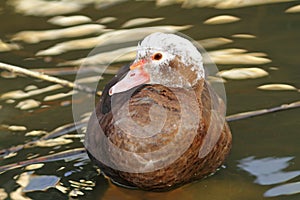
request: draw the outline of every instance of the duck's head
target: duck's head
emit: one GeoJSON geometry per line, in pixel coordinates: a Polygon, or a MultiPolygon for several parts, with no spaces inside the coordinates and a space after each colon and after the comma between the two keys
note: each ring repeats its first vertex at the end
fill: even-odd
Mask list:
{"type": "Polygon", "coordinates": [[[195,46],[188,40],[177,35],[161,33],[153,33],[145,38],[138,46],[136,59],[130,67],[129,71],[123,79],[110,88],[109,93],[111,95],[129,90],[130,89],[143,84],[160,84],[169,87],[176,87],[189,88],[195,85],[199,80],[204,78],[204,71],[202,63],[202,56],[195,46]]]}

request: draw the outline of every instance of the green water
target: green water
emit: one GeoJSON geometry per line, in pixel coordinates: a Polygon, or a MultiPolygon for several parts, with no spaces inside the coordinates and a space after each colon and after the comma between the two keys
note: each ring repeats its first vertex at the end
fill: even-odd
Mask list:
{"type": "MultiPolygon", "coordinates": [[[[181,32],[196,40],[217,37],[226,37],[234,42],[208,50],[231,48],[241,48],[253,52],[264,52],[272,62],[260,65],[218,65],[219,70],[230,69],[236,67],[259,67],[269,72],[268,76],[262,78],[243,80],[228,80],[225,84],[227,99],[227,115],[253,110],[267,108],[300,100],[298,91],[264,91],[256,89],[259,85],[271,83],[285,83],[300,88],[300,60],[299,56],[300,48],[300,13],[285,13],[284,11],[294,5],[298,5],[300,1],[222,10],[211,8],[182,8],[178,5],[171,5],[164,7],[156,7],[154,2],[145,1],[135,2],[129,1],[98,10],[93,5],[89,5],[76,13],[88,16],[94,20],[109,16],[117,17],[116,21],[107,24],[108,28],[119,29],[122,24],[132,18],[145,17],[164,17],[164,20],[153,22],[143,26],[160,25],[193,25],[193,27],[181,32]],[[204,20],[220,14],[228,14],[240,17],[240,21],[234,23],[215,25],[203,25],[204,20]],[[251,34],[257,37],[250,39],[230,37],[239,33],[251,34]],[[271,68],[276,66],[277,70],[271,68]]],[[[233,136],[233,147],[230,155],[225,164],[226,168],[222,169],[213,176],[201,181],[190,184],[170,192],[156,193],[125,189],[115,186],[102,176],[97,176],[96,168],[87,160],[59,161],[46,163],[42,168],[35,170],[34,174],[43,175],[54,175],[61,177],[61,181],[65,187],[72,188],[68,180],[92,179],[96,184],[92,191],[82,190],[85,195],[78,197],[82,199],[190,199],[213,200],[252,200],[269,199],[263,195],[268,190],[276,186],[300,181],[298,176],[286,181],[276,181],[276,176],[270,175],[275,184],[263,185],[259,182],[255,181],[256,177],[238,166],[241,160],[251,156],[260,159],[271,157],[273,158],[293,157],[281,171],[290,172],[300,170],[300,149],[299,145],[300,137],[299,133],[300,127],[299,109],[293,109],[229,123],[233,136]]],[[[61,106],[61,101],[71,101],[71,97],[46,102],[42,100],[46,94],[42,94],[33,97],[49,107],[38,107],[31,112],[21,111],[15,107],[20,100],[10,104],[1,99],[0,124],[15,125],[22,125],[27,127],[27,131],[14,132],[4,128],[0,129],[0,150],[16,145],[25,143],[39,137],[25,137],[25,133],[31,130],[41,130],[50,131],[65,124],[73,122],[72,109],[70,105],[61,106]]],[[[49,62],[34,56],[38,50],[45,49],[68,39],[61,39],[53,41],[46,41],[35,44],[19,43],[24,47],[20,50],[0,53],[0,61],[29,68],[47,68],[54,67],[60,62],[83,57],[89,53],[90,49],[73,51],[56,56],[49,62]]],[[[42,30],[59,28],[46,22],[49,17],[40,17],[26,16],[17,13],[3,1],[0,5],[1,10],[0,15],[0,38],[7,42],[11,35],[23,30],[42,30]]],[[[25,160],[31,155],[46,155],[83,146],[79,139],[75,139],[72,143],[56,147],[40,147],[23,149],[14,157],[0,160],[0,166],[25,160]]],[[[37,85],[40,89],[51,84],[24,77],[16,78],[0,78],[0,94],[14,90],[23,89],[30,84],[37,85]]],[[[19,186],[13,177],[27,170],[23,168],[10,170],[0,175],[0,187],[8,193],[15,191],[19,186]]],[[[33,199],[69,199],[68,195],[53,188],[46,191],[28,192],[27,196],[33,199]]],[[[293,195],[276,195],[271,199],[282,200],[300,199],[300,186],[293,195]]],[[[111,78],[111,75],[105,75],[100,87],[111,78]]],[[[74,80],[75,75],[61,76],[69,80],[74,80]]],[[[58,92],[47,92],[47,96],[58,92]]],[[[59,92],[68,92],[65,88],[59,92]]],[[[270,165],[270,171],[276,165],[270,165]]]]}

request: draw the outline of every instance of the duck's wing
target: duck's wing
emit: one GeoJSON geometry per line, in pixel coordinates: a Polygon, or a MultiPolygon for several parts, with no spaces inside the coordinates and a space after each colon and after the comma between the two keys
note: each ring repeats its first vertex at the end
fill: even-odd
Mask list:
{"type": "Polygon", "coordinates": [[[231,133],[225,118],[226,110],[226,106],[222,98],[216,93],[212,87],[209,82],[205,81],[203,87],[201,94],[201,102],[202,108],[201,106],[202,114],[202,126],[204,129],[202,130],[203,136],[203,144],[199,152],[199,157],[204,157],[208,155],[210,151],[214,150],[216,146],[222,146],[218,151],[224,150],[224,152],[218,154],[227,154],[230,148],[231,144],[231,133]],[[223,149],[227,149],[226,151],[223,149]]]}

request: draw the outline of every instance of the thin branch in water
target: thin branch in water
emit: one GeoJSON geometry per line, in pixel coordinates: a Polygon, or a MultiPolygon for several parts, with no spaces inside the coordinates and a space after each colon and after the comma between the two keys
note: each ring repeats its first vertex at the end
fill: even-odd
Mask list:
{"type": "Polygon", "coordinates": [[[245,112],[231,115],[226,117],[226,120],[229,121],[235,121],[252,117],[259,116],[265,114],[271,113],[274,112],[281,111],[294,108],[299,108],[300,106],[300,101],[298,101],[291,103],[287,104],[283,104],[279,106],[267,109],[263,109],[252,111],[245,112]]]}
{"type": "Polygon", "coordinates": [[[36,146],[36,143],[61,136],[72,132],[76,131],[76,130],[86,126],[87,125],[87,121],[82,121],[80,122],[73,123],[71,124],[67,124],[52,131],[48,134],[44,136],[37,140],[31,141],[24,144],[16,145],[18,146],[13,146],[9,148],[0,150],[0,160],[4,157],[12,153],[15,153],[23,149],[27,148],[31,148],[36,146]]]}
{"type": "Polygon", "coordinates": [[[2,166],[0,166],[0,174],[9,170],[10,170],[22,167],[33,164],[40,163],[51,162],[60,160],[64,160],[68,158],[72,158],[85,157],[87,156],[86,150],[83,148],[77,148],[75,149],[67,150],[65,151],[49,155],[39,157],[14,163],[2,166]]]}
{"type": "Polygon", "coordinates": [[[82,85],[76,84],[72,82],[66,80],[51,76],[38,72],[30,70],[16,66],[0,62],[0,69],[6,70],[11,72],[20,74],[32,77],[46,81],[59,84],[65,87],[67,87],[80,91],[88,93],[96,94],[100,96],[101,94],[101,92],[97,92],[97,91],[93,89],[82,85]]]}
{"type": "MultiPolygon", "coordinates": [[[[37,71],[35,72],[45,73],[49,75],[55,76],[64,75],[70,75],[75,74],[78,72],[79,68],[77,67],[66,67],[62,68],[58,68],[52,69],[54,68],[40,69],[31,69],[31,71],[37,71]]],[[[100,68],[96,67],[91,67],[87,66],[83,68],[85,69],[80,69],[80,72],[81,74],[86,73],[96,72],[97,73],[113,75],[117,74],[119,68],[115,67],[109,67],[105,69],[100,68]]]]}

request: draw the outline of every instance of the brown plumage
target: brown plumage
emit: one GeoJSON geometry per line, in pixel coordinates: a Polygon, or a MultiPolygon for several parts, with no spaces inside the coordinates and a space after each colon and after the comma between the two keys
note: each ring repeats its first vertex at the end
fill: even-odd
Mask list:
{"type": "Polygon", "coordinates": [[[146,190],[164,191],[172,189],[189,182],[203,178],[215,172],[224,161],[231,148],[231,135],[230,130],[222,115],[225,109],[224,103],[212,89],[209,84],[202,78],[196,81],[196,75],[191,73],[190,67],[182,68],[180,58],[175,58],[166,65],[186,76],[187,82],[196,82],[190,87],[174,87],[148,82],[148,84],[140,84],[117,93],[108,95],[111,88],[122,80],[124,76],[129,73],[129,66],[124,66],[105,88],[102,97],[89,121],[85,145],[91,159],[99,166],[103,173],[121,185],[136,187],[146,190]],[[134,121],[133,125],[130,120],[134,121]]]}

